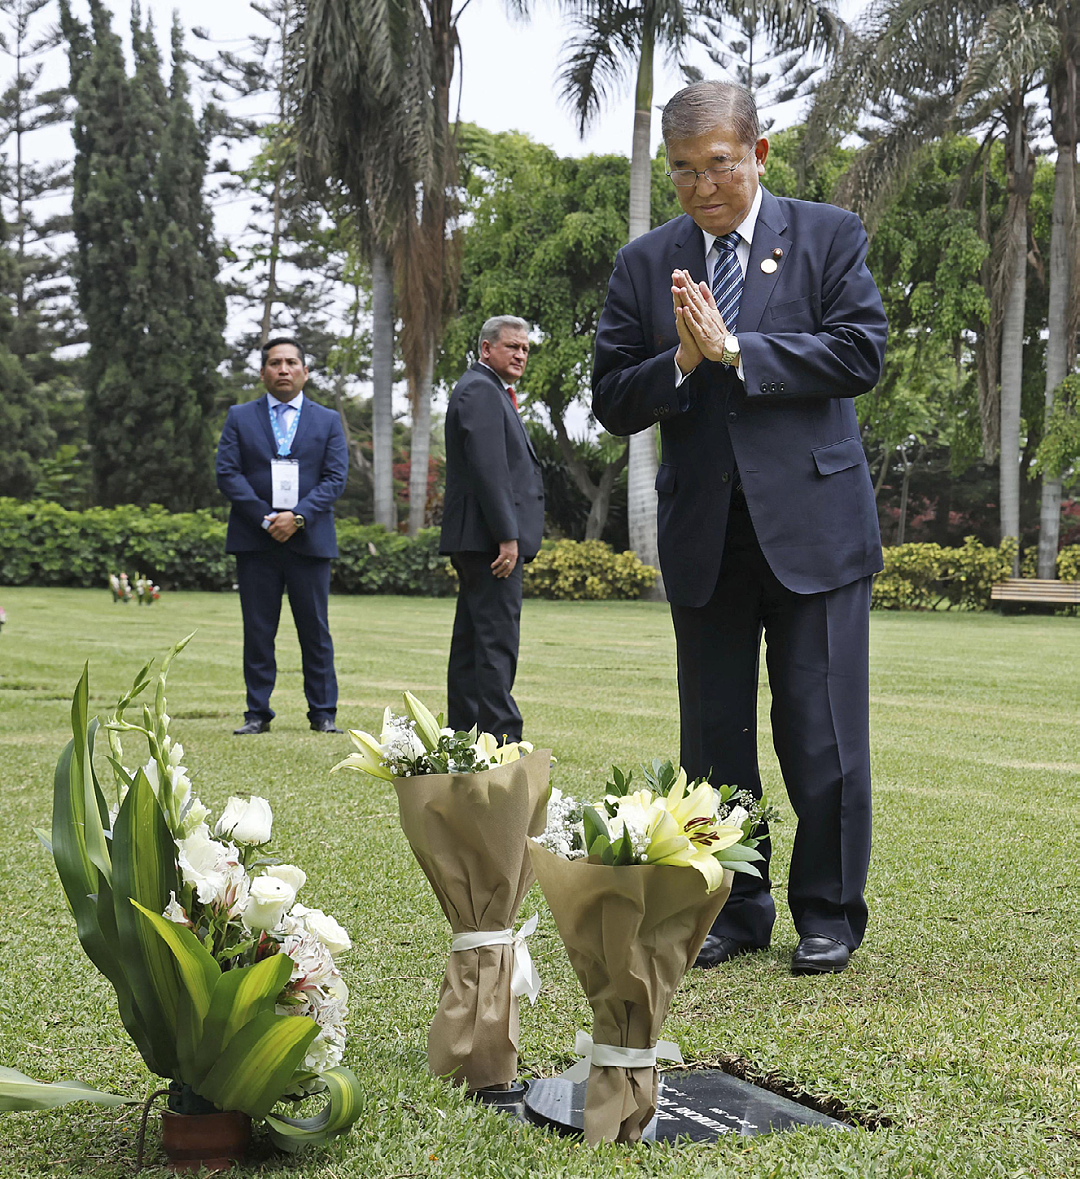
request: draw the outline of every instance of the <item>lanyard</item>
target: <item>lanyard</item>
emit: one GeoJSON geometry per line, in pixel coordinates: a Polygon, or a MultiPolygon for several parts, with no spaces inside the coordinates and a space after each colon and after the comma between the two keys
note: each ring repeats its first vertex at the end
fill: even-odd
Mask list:
{"type": "Polygon", "coordinates": [[[284,436],[281,432],[277,407],[271,405],[269,401],[267,401],[272,431],[277,445],[277,454],[284,457],[290,453],[292,442],[295,436],[299,421],[303,403],[295,408],[291,424],[284,436]]]}

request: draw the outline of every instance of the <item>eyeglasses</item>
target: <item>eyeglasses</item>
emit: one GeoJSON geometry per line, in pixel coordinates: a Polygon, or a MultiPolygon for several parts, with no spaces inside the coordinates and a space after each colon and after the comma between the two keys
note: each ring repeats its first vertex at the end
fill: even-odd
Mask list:
{"type": "Polygon", "coordinates": [[[741,165],[754,151],[754,146],[734,165],[723,167],[713,167],[700,171],[692,169],[677,169],[665,173],[674,185],[680,187],[689,187],[696,186],[699,178],[704,177],[711,183],[717,186],[731,182],[734,173],[741,165]]]}

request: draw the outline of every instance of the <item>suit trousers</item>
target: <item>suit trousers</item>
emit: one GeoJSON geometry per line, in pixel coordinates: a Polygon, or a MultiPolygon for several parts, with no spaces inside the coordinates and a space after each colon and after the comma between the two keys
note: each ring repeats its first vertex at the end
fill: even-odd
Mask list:
{"type": "Polygon", "coordinates": [[[505,578],[495,578],[490,567],[497,553],[457,552],[451,558],[460,582],[448,664],[447,691],[447,724],[455,730],[466,731],[475,726],[501,740],[520,741],[522,734],[522,718],[512,694],[518,656],[522,594],[523,561],[520,557],[513,572],[505,578]]]}
{"type": "MultiPolygon", "coordinates": [[[[716,784],[733,784],[761,797],[757,752],[757,692],[761,636],[765,635],[773,742],[797,825],[789,874],[788,902],[799,936],[822,934],[855,949],[862,940],[868,915],[864,893],[870,855],[871,821],[868,696],[868,642],[871,577],[825,592],[801,596],[785,588],[772,573],[760,549],[744,499],[736,494],[730,511],[720,574],[711,600],[700,609],[671,605],[678,653],[682,764],[690,778],[706,775],[716,784]]],[[[732,895],[713,925],[713,932],[753,946],[767,946],[775,918],[768,862],[759,865],[763,879],[736,873],[732,895]]],[[[758,848],[769,858],[772,844],[766,838],[758,848]]]]}
{"type": "Polygon", "coordinates": [[[243,667],[247,692],[246,720],[270,720],[276,715],[269,705],[276,678],[275,640],[279,622],[283,591],[287,591],[301,650],[304,688],[310,721],[336,717],[338,691],[334,663],[334,651],[328,623],[328,601],[331,571],[330,559],[293,554],[285,544],[270,550],[236,552],[237,576],[244,627],[243,667]]]}

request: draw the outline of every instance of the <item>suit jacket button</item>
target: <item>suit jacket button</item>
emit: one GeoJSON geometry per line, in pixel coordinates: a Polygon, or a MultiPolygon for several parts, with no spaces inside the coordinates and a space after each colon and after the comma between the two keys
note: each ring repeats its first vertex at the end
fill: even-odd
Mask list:
{"type": "Polygon", "coordinates": [[[773,392],[777,392],[778,388],[777,384],[776,383],[772,383],[770,387],[770,391],[773,392]]]}
{"type": "Polygon", "coordinates": [[[738,416],[737,412],[731,410],[728,414],[729,421],[736,421],[738,416]]]}
{"type": "Polygon", "coordinates": [[[762,382],[760,388],[763,393],[768,392],[768,386],[767,382],[762,382]]]}
{"type": "Polygon", "coordinates": [[[722,482],[727,483],[730,479],[730,474],[725,471],[722,475],[722,482]]]}
{"type": "Polygon", "coordinates": [[[783,383],[780,383],[778,387],[778,391],[780,392],[784,392],[785,391],[785,387],[783,383]]]}

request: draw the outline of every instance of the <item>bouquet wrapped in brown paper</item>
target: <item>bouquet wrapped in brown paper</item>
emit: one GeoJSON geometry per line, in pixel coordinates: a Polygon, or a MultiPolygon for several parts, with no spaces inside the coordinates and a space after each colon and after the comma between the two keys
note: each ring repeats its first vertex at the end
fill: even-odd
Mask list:
{"type": "Polygon", "coordinates": [[[523,744],[498,746],[490,734],[457,734],[441,728],[415,696],[405,693],[405,717],[396,717],[386,710],[381,741],[358,731],[350,731],[358,752],[339,764],[394,781],[403,831],[455,934],[436,1012],[428,1033],[429,1070],[473,1091],[510,1085],[517,1075],[518,1001],[525,994],[534,1002],[540,985],[524,939],[535,929],[535,917],[515,934],[513,926],[533,876],[527,849],[528,837],[541,834],[545,828],[551,753],[523,744]]]}
{"type": "Polygon", "coordinates": [[[655,1112],[658,1086],[657,1057],[681,1059],[676,1047],[658,1040],[676,988],[690,966],[730,892],[734,871],[757,873],[754,831],[767,810],[762,803],[751,812],[732,802],[734,792],[725,786],[717,793],[706,781],[687,786],[686,775],[668,762],[656,762],[644,772],[649,789],[630,793],[630,777],[617,769],[600,806],[583,806],[553,790],[548,829],[529,846],[533,867],[594,1016],[591,1038],[578,1032],[575,1048],[587,1058],[564,1075],[569,1080],[588,1079],[584,1118],[587,1141],[638,1141],[655,1112]]]}

